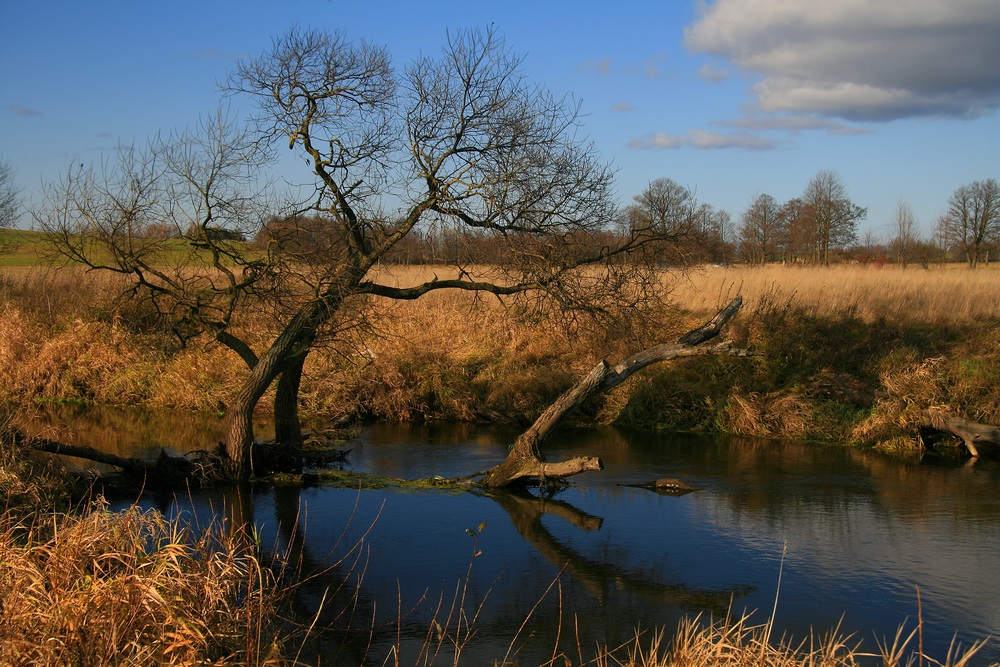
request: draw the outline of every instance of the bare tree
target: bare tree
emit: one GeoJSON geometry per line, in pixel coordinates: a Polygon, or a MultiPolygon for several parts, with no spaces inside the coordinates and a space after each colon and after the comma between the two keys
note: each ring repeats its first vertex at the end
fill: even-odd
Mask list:
{"type": "Polygon", "coordinates": [[[1000,239],[1000,186],[994,178],[961,186],[955,190],[948,202],[948,210],[938,221],[939,232],[948,244],[959,249],[963,254],[970,269],[975,269],[980,261],[988,259],[989,246],[1000,239]]]}
{"type": "Polygon", "coordinates": [[[280,442],[301,442],[296,400],[305,360],[316,341],[348,326],[373,298],[412,300],[441,288],[487,293],[537,307],[622,317],[649,302],[662,286],[651,259],[667,234],[654,224],[635,225],[625,237],[609,235],[615,215],[611,169],[599,159],[592,146],[578,139],[578,107],[526,82],[517,59],[493,31],[451,34],[440,57],[416,59],[400,73],[392,67],[386,49],[320,31],[291,30],[258,57],[241,62],[229,80],[228,90],[255,103],[250,136],[233,131],[229,142],[184,140],[166,143],[105,172],[114,188],[102,183],[97,172],[71,176],[50,198],[53,203],[43,217],[62,252],[91,266],[128,275],[148,299],[161,300],[172,322],[208,332],[241,354],[249,371],[228,408],[224,449],[232,476],[246,477],[253,471],[253,410],[268,388],[276,383],[275,429],[280,442]],[[266,251],[212,230],[245,230],[248,237],[262,238],[253,227],[271,219],[255,208],[272,193],[256,178],[272,150],[293,150],[307,166],[307,183],[277,218],[290,224],[297,234],[266,241],[266,251]],[[376,265],[409,237],[430,229],[445,230],[461,242],[453,255],[454,275],[408,287],[380,281],[376,265]],[[165,219],[194,228],[183,275],[164,272],[154,260],[161,239],[135,233],[165,219]],[[257,350],[234,334],[233,315],[248,302],[247,316],[273,317],[275,335],[257,350]],[[85,195],[96,192],[103,203],[95,215],[86,214],[85,195]],[[207,252],[210,271],[190,272],[207,252]],[[102,243],[103,261],[84,244],[102,243]]]}
{"type": "Polygon", "coordinates": [[[829,264],[831,249],[847,247],[857,239],[857,223],[867,216],[867,210],[854,204],[848,197],[846,186],[835,172],[824,169],[815,175],[807,185],[802,198],[803,207],[802,218],[809,228],[812,244],[811,255],[813,260],[825,264],[829,264]]]}
{"type": "Polygon", "coordinates": [[[6,228],[12,226],[18,219],[20,207],[19,196],[20,192],[14,181],[15,173],[13,168],[9,162],[0,159],[0,228],[6,228]]]}
{"type": "Polygon", "coordinates": [[[633,198],[633,204],[626,208],[627,223],[626,228],[630,234],[652,234],[672,240],[665,256],[660,258],[663,263],[673,264],[687,262],[701,239],[698,211],[699,207],[693,192],[689,189],[668,178],[659,178],[650,182],[644,190],[633,198]]]}
{"type": "Polygon", "coordinates": [[[911,207],[905,202],[900,199],[895,210],[891,224],[893,235],[890,241],[890,249],[898,263],[905,269],[913,259],[920,240],[915,217],[911,207]]]}
{"type": "Polygon", "coordinates": [[[862,264],[879,263],[884,263],[886,258],[886,250],[880,239],[870,226],[864,232],[852,253],[854,260],[862,264]]]}
{"type": "Polygon", "coordinates": [[[771,195],[759,194],[751,203],[741,216],[741,223],[739,231],[741,256],[745,262],[752,265],[775,261],[781,258],[788,241],[788,219],[781,214],[782,209],[771,195]]]}

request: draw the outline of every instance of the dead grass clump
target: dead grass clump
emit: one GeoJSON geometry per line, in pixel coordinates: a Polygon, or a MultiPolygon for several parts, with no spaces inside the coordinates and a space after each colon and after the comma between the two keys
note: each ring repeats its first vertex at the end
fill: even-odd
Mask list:
{"type": "Polygon", "coordinates": [[[811,407],[805,399],[793,392],[782,391],[764,395],[758,392],[740,393],[733,393],[723,412],[723,418],[727,430],[735,434],[764,437],[779,437],[791,439],[802,439],[810,434],[813,420],[811,407]]]}
{"type": "Polygon", "coordinates": [[[953,645],[942,662],[919,653],[919,648],[913,645],[919,636],[919,626],[908,634],[902,625],[892,643],[880,643],[878,654],[861,651],[859,642],[836,627],[822,636],[812,635],[796,643],[790,637],[783,637],[776,642],[772,640],[772,627],[771,623],[755,624],[746,616],[707,623],[700,617],[682,619],[671,642],[661,630],[646,640],[638,633],[632,643],[623,648],[624,658],[620,659],[605,650],[594,663],[599,667],[792,667],[854,667],[872,663],[873,658],[886,667],[910,667],[919,663],[944,667],[967,667],[986,642],[977,642],[966,648],[953,645]]]}
{"type": "Polygon", "coordinates": [[[852,436],[857,441],[897,449],[908,441],[917,444],[913,440],[920,426],[928,421],[925,414],[926,408],[942,401],[948,392],[942,382],[947,361],[945,357],[920,358],[913,350],[901,350],[884,359],[880,376],[881,391],[875,406],[867,417],[855,427],[852,436]]]}
{"type": "Polygon", "coordinates": [[[156,376],[160,353],[120,329],[106,323],[77,321],[63,331],[53,335],[38,346],[35,358],[21,369],[26,375],[22,381],[31,396],[35,398],[91,400],[109,404],[141,404],[148,397],[150,386],[156,376]]]}
{"type": "Polygon", "coordinates": [[[857,644],[836,629],[822,637],[812,637],[794,646],[784,639],[776,643],[769,640],[772,628],[769,624],[752,624],[747,616],[738,619],[729,618],[716,622],[704,623],[700,617],[682,619],[669,650],[663,632],[654,634],[647,647],[643,647],[639,636],[628,650],[628,660],[622,663],[623,667],[743,667],[751,665],[762,667],[855,667],[860,657],[857,644]]]}
{"type": "Polygon", "coordinates": [[[223,411],[239,387],[247,372],[245,364],[236,354],[217,344],[209,343],[203,347],[186,348],[163,358],[157,369],[155,377],[151,379],[145,406],[154,409],[178,409],[209,413],[217,413],[223,411]]]}
{"type": "Polygon", "coordinates": [[[6,381],[0,384],[0,394],[9,401],[24,389],[18,379],[35,360],[39,343],[44,337],[40,328],[23,315],[19,310],[5,304],[0,311],[0,365],[5,371],[6,381]]]}
{"type": "Polygon", "coordinates": [[[131,508],[123,512],[110,512],[99,502],[77,515],[59,515],[31,527],[26,540],[6,513],[0,521],[0,606],[5,620],[0,626],[0,663],[43,665],[142,665],[235,664],[258,665],[277,663],[278,638],[267,634],[276,598],[274,577],[246,547],[217,526],[197,534],[179,520],[167,521],[159,512],[131,508]]]}
{"type": "Polygon", "coordinates": [[[354,415],[388,420],[439,419],[467,421],[492,416],[507,420],[531,419],[574,380],[579,355],[560,330],[521,319],[498,304],[477,301],[465,294],[434,294],[414,303],[379,303],[370,325],[378,335],[366,336],[362,342],[318,349],[309,356],[302,385],[303,411],[337,417],[354,415]]]}

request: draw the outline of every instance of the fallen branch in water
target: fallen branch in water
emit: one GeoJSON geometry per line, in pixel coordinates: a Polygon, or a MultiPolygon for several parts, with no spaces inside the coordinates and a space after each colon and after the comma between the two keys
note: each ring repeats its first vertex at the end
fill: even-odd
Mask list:
{"type": "Polygon", "coordinates": [[[985,443],[1000,445],[1000,428],[992,425],[972,421],[956,414],[948,406],[933,406],[927,409],[930,425],[935,429],[953,434],[961,438],[972,457],[976,458],[980,456],[979,446],[985,443]]]}
{"type": "Polygon", "coordinates": [[[660,344],[637,353],[614,366],[605,360],[600,362],[591,372],[549,406],[528,430],[518,437],[505,460],[485,474],[481,484],[488,487],[501,487],[533,479],[560,478],[585,472],[604,469],[599,457],[586,456],[555,463],[546,462],[541,452],[541,445],[568,414],[590,399],[620,384],[633,374],[652,364],[685,357],[715,355],[750,357],[751,351],[734,347],[729,341],[706,347],[696,346],[716,337],[742,306],[742,297],[738,296],[708,322],[680,337],[676,342],[660,344]]]}

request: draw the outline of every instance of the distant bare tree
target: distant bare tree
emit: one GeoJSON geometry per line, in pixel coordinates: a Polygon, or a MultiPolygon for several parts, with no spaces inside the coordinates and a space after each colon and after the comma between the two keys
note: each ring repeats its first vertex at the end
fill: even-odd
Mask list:
{"type": "Polygon", "coordinates": [[[12,226],[17,220],[19,216],[20,205],[19,196],[20,192],[14,181],[15,174],[13,168],[9,162],[0,159],[0,228],[6,228],[12,226]]]}
{"type": "Polygon", "coordinates": [[[988,250],[990,245],[1000,240],[1000,186],[994,178],[961,186],[955,190],[948,202],[948,210],[938,221],[939,232],[950,246],[958,249],[963,255],[970,269],[975,269],[982,260],[988,261],[988,250]]]}
{"type": "Polygon", "coordinates": [[[857,239],[857,223],[867,216],[867,209],[857,206],[848,198],[846,186],[834,171],[822,170],[815,175],[807,185],[802,197],[804,221],[808,224],[812,238],[812,259],[823,264],[829,264],[832,249],[846,247],[857,239]]]}
{"type": "Polygon", "coordinates": [[[633,198],[633,203],[625,210],[628,220],[626,233],[654,234],[674,240],[669,249],[670,255],[662,259],[667,262],[674,263],[687,260],[698,234],[696,214],[699,207],[692,191],[668,178],[659,178],[650,182],[644,190],[633,198]]]}
{"type": "Polygon", "coordinates": [[[752,265],[779,260],[788,241],[788,219],[781,214],[781,208],[770,194],[759,194],[741,215],[741,224],[739,229],[740,251],[742,260],[752,265]]]}
{"type": "Polygon", "coordinates": [[[871,227],[868,227],[862,235],[860,240],[854,249],[852,254],[854,259],[861,264],[884,263],[886,258],[886,250],[880,239],[871,227]]]}
{"type": "Polygon", "coordinates": [[[726,210],[713,208],[709,217],[708,224],[705,229],[707,247],[711,261],[716,263],[727,264],[731,263],[734,259],[737,235],[735,223],[730,213],[726,210]]]}
{"type": "Polygon", "coordinates": [[[780,222],[787,234],[787,252],[785,259],[789,261],[804,261],[811,258],[816,243],[815,239],[816,231],[806,215],[807,209],[801,198],[792,198],[782,205],[778,214],[780,222]]]}
{"type": "Polygon", "coordinates": [[[893,236],[890,240],[890,250],[898,263],[905,269],[914,258],[915,251],[920,241],[919,233],[914,214],[910,206],[901,199],[897,204],[891,224],[893,236]]]}

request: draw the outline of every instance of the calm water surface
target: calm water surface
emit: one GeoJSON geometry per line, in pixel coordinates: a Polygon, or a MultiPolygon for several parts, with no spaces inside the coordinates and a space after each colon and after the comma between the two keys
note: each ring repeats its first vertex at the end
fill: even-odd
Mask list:
{"type": "MultiPolygon", "coordinates": [[[[326,621],[347,606],[349,591],[360,591],[353,613],[337,620],[358,630],[352,642],[322,645],[323,664],[381,664],[395,641],[402,645],[404,664],[413,664],[439,606],[438,622],[443,623],[456,595],[462,598],[467,617],[478,611],[476,636],[464,650],[463,664],[492,664],[506,655],[526,666],[549,660],[555,645],[575,658],[577,637],[588,659],[596,642],[613,646],[629,641],[637,628],[674,628],[682,616],[756,612],[754,619],[765,622],[777,600],[774,633],[807,637],[811,629],[822,633],[838,625],[872,651],[907,621],[912,628],[917,616],[917,586],[923,603],[925,650],[942,661],[954,636],[965,645],[987,636],[1000,637],[1000,469],[996,462],[932,458],[909,462],[848,448],[717,437],[637,434],[608,430],[562,431],[546,452],[551,460],[583,454],[601,455],[607,469],[574,477],[571,486],[547,501],[530,495],[263,487],[244,492],[211,491],[188,498],[148,498],[143,501],[170,513],[194,511],[199,517],[223,511],[257,526],[264,545],[298,550],[307,569],[336,564],[328,574],[304,585],[296,601],[304,617],[313,614],[328,589],[326,621]],[[678,477],[703,489],[680,497],[624,485],[647,482],[660,477],[678,477]]],[[[350,446],[349,469],[412,478],[460,475],[487,468],[502,459],[516,432],[466,426],[380,426],[368,427],[350,446]]],[[[103,425],[92,435],[80,421],[63,433],[120,451],[155,452],[170,439],[182,452],[187,436],[176,414],[164,422],[154,415],[118,429],[103,425]]],[[[1000,639],[994,639],[979,655],[974,665],[1000,661],[1000,639]]],[[[218,424],[199,424],[189,437],[201,447],[218,424]]]]}

